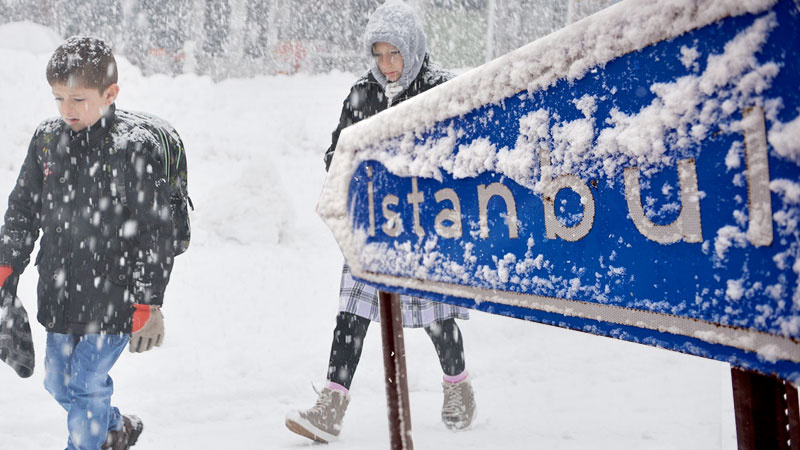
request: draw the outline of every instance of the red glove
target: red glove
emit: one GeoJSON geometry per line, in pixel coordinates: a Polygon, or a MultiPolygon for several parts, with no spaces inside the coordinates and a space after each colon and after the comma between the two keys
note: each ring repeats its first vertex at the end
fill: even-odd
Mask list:
{"type": "Polygon", "coordinates": [[[11,267],[3,265],[4,266],[0,266],[0,286],[1,288],[4,284],[7,278],[11,275],[13,271],[11,267]]]}
{"type": "Polygon", "coordinates": [[[134,304],[135,310],[133,316],[133,323],[129,349],[132,352],[142,352],[150,350],[155,346],[161,346],[164,334],[164,327],[163,316],[159,306],[152,305],[134,304]]]}

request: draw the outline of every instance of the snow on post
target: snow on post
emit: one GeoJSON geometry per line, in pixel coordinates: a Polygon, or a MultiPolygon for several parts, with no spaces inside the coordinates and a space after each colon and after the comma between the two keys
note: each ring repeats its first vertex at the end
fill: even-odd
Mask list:
{"type": "Polygon", "coordinates": [[[478,309],[712,358],[800,383],[800,88],[800,7],[796,0],[626,0],[462,75],[453,80],[343,131],[317,210],[333,232],[355,277],[393,292],[412,293],[478,309]]]}

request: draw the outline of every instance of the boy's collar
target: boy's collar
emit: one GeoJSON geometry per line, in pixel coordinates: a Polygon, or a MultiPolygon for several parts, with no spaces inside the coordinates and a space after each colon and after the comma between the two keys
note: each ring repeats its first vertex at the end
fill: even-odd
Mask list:
{"type": "Polygon", "coordinates": [[[116,107],[114,103],[112,103],[102,117],[93,124],[77,132],[73,130],[65,123],[65,127],[72,139],[76,138],[86,132],[89,141],[95,136],[103,132],[110,127],[115,116],[116,107]]]}
{"type": "Polygon", "coordinates": [[[112,123],[115,116],[116,107],[114,102],[112,103],[102,117],[94,124],[88,127],[90,134],[94,129],[105,128],[110,127],[112,123]]]}

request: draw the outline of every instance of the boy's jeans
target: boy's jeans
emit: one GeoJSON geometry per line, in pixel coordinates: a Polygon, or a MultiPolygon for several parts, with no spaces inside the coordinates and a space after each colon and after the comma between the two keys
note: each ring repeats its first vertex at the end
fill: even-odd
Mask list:
{"type": "Polygon", "coordinates": [[[104,335],[98,334],[76,335],[48,333],[45,360],[45,387],[68,413],[68,450],[99,450],[105,441],[108,431],[122,429],[122,418],[118,409],[111,406],[110,401],[113,390],[113,382],[108,372],[118,359],[130,339],[130,335],[104,335]]]}

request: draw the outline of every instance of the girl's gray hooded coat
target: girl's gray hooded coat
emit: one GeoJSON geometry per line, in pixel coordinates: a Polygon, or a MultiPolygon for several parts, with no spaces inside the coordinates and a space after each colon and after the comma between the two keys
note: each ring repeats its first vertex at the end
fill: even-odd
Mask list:
{"type": "Polygon", "coordinates": [[[344,102],[338,126],[333,133],[331,145],[325,153],[324,158],[327,171],[329,167],[342,129],[453,78],[453,74],[431,61],[427,51],[425,32],[417,16],[411,8],[401,0],[390,0],[375,10],[368,23],[363,40],[364,50],[371,64],[370,70],[359,79],[351,88],[350,93],[344,102]],[[396,47],[400,52],[404,61],[403,73],[396,83],[403,89],[390,99],[385,93],[386,86],[390,83],[380,70],[372,57],[372,45],[378,42],[386,42],[396,47]]]}

